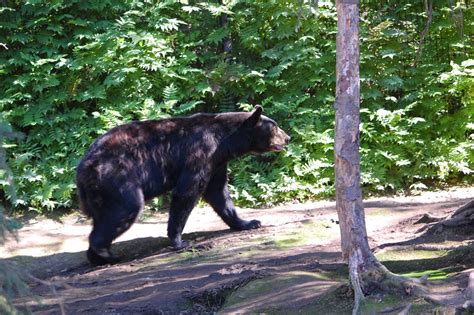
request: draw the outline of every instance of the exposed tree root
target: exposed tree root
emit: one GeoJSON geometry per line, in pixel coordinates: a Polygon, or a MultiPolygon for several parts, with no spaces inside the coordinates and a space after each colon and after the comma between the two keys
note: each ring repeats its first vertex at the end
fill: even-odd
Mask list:
{"type": "Polygon", "coordinates": [[[452,245],[436,244],[413,244],[414,240],[404,241],[405,242],[383,244],[373,249],[373,252],[376,253],[382,252],[388,248],[392,251],[402,250],[423,251],[449,251],[466,249],[471,249],[473,246],[467,241],[452,245]]]}
{"type": "Polygon", "coordinates": [[[455,246],[452,248],[447,245],[440,245],[438,249],[436,245],[427,245],[423,244],[427,239],[431,239],[433,235],[442,235],[442,233],[448,232],[447,235],[465,235],[474,236],[474,199],[452,213],[450,216],[442,218],[429,215],[424,215],[413,224],[426,223],[414,233],[420,234],[415,238],[399,242],[383,244],[373,249],[374,253],[389,247],[392,249],[405,248],[436,250],[450,250],[459,248],[465,246],[465,244],[455,246]]]}
{"type": "Polygon", "coordinates": [[[365,294],[384,293],[394,293],[409,296],[422,296],[427,293],[424,285],[426,282],[426,277],[416,279],[400,276],[389,271],[387,268],[380,264],[378,267],[374,267],[361,274],[361,283],[363,286],[365,294]]]}
{"type": "Polygon", "coordinates": [[[358,312],[361,302],[364,298],[364,294],[362,290],[362,286],[359,271],[358,265],[360,257],[360,252],[354,250],[349,257],[349,273],[350,279],[354,293],[354,303],[353,314],[356,315],[358,312]]]}
{"type": "Polygon", "coordinates": [[[433,224],[427,226],[426,231],[427,234],[434,234],[443,232],[446,228],[474,227],[474,200],[472,200],[466,204],[458,209],[451,215],[445,219],[433,224]]]}
{"type": "Polygon", "coordinates": [[[471,272],[469,276],[469,280],[468,285],[464,293],[466,298],[466,299],[465,303],[461,306],[456,308],[456,314],[474,314],[474,272],[471,272]]]}
{"type": "Polygon", "coordinates": [[[413,223],[416,224],[429,223],[438,222],[446,218],[446,216],[440,217],[438,217],[428,213],[426,213],[419,219],[415,222],[413,223]]]}
{"type": "Polygon", "coordinates": [[[352,287],[354,291],[355,303],[353,311],[354,315],[359,313],[359,307],[365,296],[388,293],[392,293],[401,296],[415,296],[422,297],[426,296],[427,292],[425,285],[427,281],[428,275],[418,279],[409,278],[397,275],[391,272],[384,266],[373,256],[363,258],[360,251],[353,251],[349,259],[349,271],[352,287]]]}
{"type": "MultiPolygon", "coordinates": [[[[409,278],[397,275],[391,272],[382,265],[380,263],[379,266],[370,269],[363,273],[359,274],[358,282],[354,282],[351,275],[351,281],[355,296],[355,306],[353,310],[353,315],[359,314],[359,307],[366,296],[382,294],[394,294],[403,297],[418,297],[427,298],[428,294],[427,289],[425,285],[427,281],[428,275],[418,279],[409,278]],[[357,295],[357,290],[364,293],[361,295],[357,295]],[[357,289],[355,283],[361,286],[357,289]]],[[[400,310],[399,314],[408,314],[412,304],[408,304],[400,310]]]]}
{"type": "Polygon", "coordinates": [[[184,296],[193,302],[193,311],[200,313],[213,313],[223,306],[227,298],[231,293],[244,286],[250,282],[256,279],[262,279],[269,274],[262,272],[257,272],[247,277],[237,279],[229,283],[224,284],[224,285],[204,290],[184,292],[184,296]]]}
{"type": "Polygon", "coordinates": [[[398,306],[392,307],[387,308],[379,312],[380,314],[395,313],[399,315],[402,315],[409,314],[409,310],[411,309],[412,305],[410,302],[409,304],[405,305],[398,306]]]}
{"type": "MultiPolygon", "coordinates": [[[[360,303],[364,298],[364,296],[385,293],[391,293],[403,296],[421,297],[429,300],[427,284],[428,274],[418,279],[407,278],[395,274],[391,272],[373,257],[369,255],[363,256],[360,251],[356,250],[351,253],[349,260],[349,267],[351,283],[354,290],[355,298],[355,307],[352,314],[357,314],[360,303]]],[[[453,214],[446,218],[439,218],[428,215],[423,216],[417,223],[436,222],[428,225],[422,238],[433,234],[442,232],[446,229],[454,229],[465,228],[470,229],[474,227],[474,199],[455,211],[453,214]]],[[[465,290],[466,300],[464,304],[458,308],[457,313],[462,314],[466,313],[471,314],[474,312],[474,271],[470,276],[468,288],[465,290]]],[[[427,245],[421,245],[409,244],[414,247],[421,247],[427,245]]]]}

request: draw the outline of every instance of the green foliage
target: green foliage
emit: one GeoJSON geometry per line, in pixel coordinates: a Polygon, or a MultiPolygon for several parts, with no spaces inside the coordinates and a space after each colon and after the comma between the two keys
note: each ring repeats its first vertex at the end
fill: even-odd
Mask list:
{"type": "MultiPolygon", "coordinates": [[[[0,314],[18,314],[13,304],[12,300],[15,295],[27,293],[27,288],[23,278],[23,274],[13,265],[5,261],[0,261],[0,314]]],[[[15,187],[13,184],[13,177],[6,162],[5,139],[19,138],[19,135],[11,131],[10,125],[0,118],[0,182],[6,187],[5,189],[9,194],[13,202],[15,197],[15,187]]],[[[19,226],[18,222],[7,217],[4,212],[4,208],[0,203],[0,246],[2,246],[8,237],[17,237],[14,233],[19,226]]]]}
{"type": "MultiPolygon", "coordinates": [[[[153,119],[204,111],[219,111],[237,108],[248,110],[258,102],[293,138],[285,154],[243,158],[231,165],[231,189],[239,205],[252,205],[313,198],[333,194],[333,152],[336,10],[333,2],[234,0],[218,2],[120,0],[56,1],[16,1],[0,8],[0,106],[2,117],[16,130],[25,134],[24,139],[9,140],[9,163],[14,173],[18,193],[14,206],[36,211],[74,206],[74,170],[81,156],[96,137],[117,124],[137,119],[153,119]],[[230,53],[223,53],[223,44],[229,37],[233,43],[230,53]],[[228,21],[224,26],[220,20],[225,14],[228,21]]],[[[473,172],[473,83],[472,44],[468,40],[473,27],[472,13],[462,1],[450,8],[450,2],[435,0],[433,20],[426,36],[422,56],[418,56],[420,33],[425,28],[426,16],[422,3],[414,4],[409,1],[367,2],[361,3],[361,112],[362,177],[367,192],[423,188],[434,182],[451,182],[473,172]]],[[[2,182],[5,199],[14,202],[8,185],[2,182]]]]}
{"type": "MultiPolygon", "coordinates": [[[[426,19],[422,4],[397,3],[389,7],[380,4],[382,11],[367,11],[362,32],[361,74],[362,78],[362,129],[361,133],[363,177],[363,183],[378,190],[409,188],[414,190],[423,189],[433,181],[447,181],[472,173],[473,166],[472,143],[473,138],[472,129],[469,123],[473,121],[472,91],[474,86],[474,77],[472,61],[472,47],[464,43],[465,38],[459,34],[452,15],[462,13],[462,5],[457,12],[452,12],[447,2],[435,1],[434,19],[424,43],[423,56],[418,60],[417,55],[419,48],[421,31],[425,27],[426,19]],[[465,66],[456,68],[463,74],[455,73],[456,63],[461,63],[465,66]],[[453,86],[450,80],[459,84],[453,86]]],[[[464,31],[472,33],[473,24],[469,17],[472,13],[464,11],[464,31]]]]}

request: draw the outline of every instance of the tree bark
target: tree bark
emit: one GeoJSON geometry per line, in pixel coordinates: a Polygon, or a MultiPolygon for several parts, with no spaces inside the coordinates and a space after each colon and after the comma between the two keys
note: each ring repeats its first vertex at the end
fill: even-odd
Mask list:
{"type": "Polygon", "coordinates": [[[336,43],[337,51],[336,71],[337,75],[336,92],[335,166],[336,176],[336,206],[340,221],[342,253],[344,261],[350,261],[351,257],[358,256],[364,261],[373,256],[368,244],[365,222],[365,217],[362,199],[362,190],[360,186],[359,126],[360,120],[359,110],[360,94],[359,61],[358,26],[359,18],[358,0],[339,0],[337,4],[338,20],[338,30],[336,43]]]}
{"type": "Polygon", "coordinates": [[[376,261],[368,245],[360,179],[359,129],[360,117],[359,111],[360,95],[359,54],[358,29],[359,19],[358,0],[337,0],[338,30],[336,41],[336,103],[335,153],[336,197],[336,206],[340,224],[342,257],[349,265],[350,278],[355,294],[355,310],[357,310],[359,303],[364,296],[360,279],[360,272],[366,269],[376,261]]]}
{"type": "Polygon", "coordinates": [[[410,280],[391,273],[376,259],[369,246],[367,236],[360,178],[359,130],[360,118],[359,106],[360,102],[359,49],[359,9],[358,0],[337,0],[338,30],[336,42],[336,97],[335,158],[336,190],[336,206],[340,223],[342,256],[349,266],[350,279],[355,295],[355,305],[354,312],[357,313],[358,306],[365,294],[369,294],[375,291],[396,291],[411,294],[417,289],[410,280]]]}

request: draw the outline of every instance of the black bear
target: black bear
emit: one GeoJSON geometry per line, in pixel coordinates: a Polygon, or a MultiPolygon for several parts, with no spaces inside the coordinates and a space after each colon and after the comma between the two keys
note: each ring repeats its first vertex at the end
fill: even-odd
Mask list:
{"type": "Polygon", "coordinates": [[[144,205],[145,201],[171,190],[172,192],[168,226],[168,236],[174,248],[178,249],[188,246],[181,238],[181,234],[192,209],[201,197],[208,202],[229,227],[236,230],[245,230],[259,228],[262,224],[257,220],[248,221],[240,219],[231,200],[227,185],[227,164],[229,160],[250,153],[259,153],[283,150],[291,138],[271,119],[262,115],[262,108],[257,105],[252,112],[237,112],[214,114],[197,114],[187,117],[132,122],[113,128],[95,141],[78,165],[76,180],[81,206],[84,212],[93,219],[93,228],[89,238],[89,246],[87,257],[92,264],[97,265],[117,262],[110,250],[112,241],[127,230],[133,223],[144,205]]]}

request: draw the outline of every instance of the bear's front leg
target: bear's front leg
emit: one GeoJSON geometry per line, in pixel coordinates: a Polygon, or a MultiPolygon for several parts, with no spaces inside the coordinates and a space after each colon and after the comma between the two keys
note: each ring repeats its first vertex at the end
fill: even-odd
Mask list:
{"type": "Polygon", "coordinates": [[[230,228],[237,230],[246,230],[259,228],[262,226],[260,221],[256,220],[247,221],[240,219],[236,211],[227,186],[227,165],[224,165],[216,172],[209,183],[203,196],[205,201],[209,203],[212,207],[230,228]]]}
{"type": "Polygon", "coordinates": [[[188,247],[188,243],[182,240],[182,232],[189,216],[197,201],[199,197],[191,196],[181,196],[173,193],[173,195],[170,208],[168,224],[168,236],[171,242],[172,247],[177,250],[183,248],[188,247]]]}

